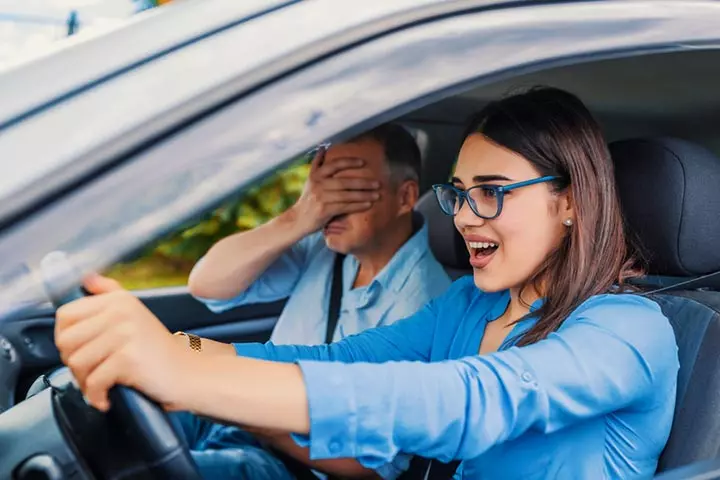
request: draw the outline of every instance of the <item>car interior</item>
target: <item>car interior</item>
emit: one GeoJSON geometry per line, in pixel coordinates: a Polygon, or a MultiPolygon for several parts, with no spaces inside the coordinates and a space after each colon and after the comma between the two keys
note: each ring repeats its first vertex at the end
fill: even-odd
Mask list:
{"type": "MultiPolygon", "coordinates": [[[[423,195],[416,207],[428,220],[431,249],[453,279],[470,273],[467,251],[450,218],[441,213],[429,185],[448,180],[460,142],[464,119],[486,103],[518,88],[547,84],[572,91],[583,100],[603,126],[616,170],[616,179],[628,229],[641,248],[649,270],[639,287],[658,302],[674,328],[679,350],[680,368],[675,417],[670,438],[659,462],[658,473],[695,462],[720,457],[720,418],[716,408],[720,398],[720,276],[710,275],[720,270],[720,188],[720,137],[715,126],[720,125],[720,96],[716,95],[720,72],[719,52],[710,50],[664,53],[560,66],[498,80],[426,106],[397,119],[415,134],[423,154],[423,195]]],[[[0,343],[0,361],[24,360],[22,369],[0,367],[6,374],[6,408],[15,403],[16,416],[0,415],[0,431],[34,428],[40,432],[47,418],[36,418],[31,426],[16,419],[33,408],[29,403],[57,388],[69,379],[42,373],[55,372],[59,362],[52,340],[52,307],[29,318],[3,326],[0,332],[10,343],[0,343]]],[[[236,308],[220,315],[212,314],[180,288],[137,293],[171,330],[185,330],[222,341],[266,341],[284,302],[236,308]]],[[[99,432],[101,422],[86,421],[81,429],[62,433],[74,439],[75,446],[61,449],[56,445],[62,434],[46,434],[43,454],[69,463],[73,458],[100,479],[141,466],[152,472],[150,464],[168,452],[157,446],[173,434],[157,415],[142,419],[163,431],[138,447],[139,454],[123,460],[109,460],[107,450],[79,439],[99,432]]],[[[414,461],[403,480],[450,478],[451,473],[437,462],[414,461]]],[[[30,468],[23,456],[25,470],[14,467],[14,479],[31,478],[49,460],[36,458],[30,468]]],[[[188,460],[177,453],[174,466],[162,472],[181,472],[188,460]]],[[[77,398],[68,400],[70,415],[85,415],[77,398]]],[[[0,452],[7,446],[20,456],[24,445],[6,445],[4,432],[0,437],[0,452]]],[[[130,425],[140,426],[131,409],[121,413],[130,425]]],[[[127,405],[141,405],[142,399],[129,399],[127,405]]],[[[299,479],[308,473],[293,465],[299,479]]],[[[131,435],[142,435],[138,427],[131,435]]],[[[64,429],[74,423],[67,419],[64,429]]]]}
{"type": "MultiPolygon", "coordinates": [[[[486,102],[516,88],[537,85],[552,85],[572,91],[583,100],[603,126],[615,167],[619,194],[628,229],[640,248],[646,261],[648,274],[641,286],[661,307],[675,331],[679,351],[680,367],[675,415],[671,435],[658,465],[658,473],[720,456],[720,418],[715,407],[720,396],[720,359],[717,354],[720,341],[720,276],[711,274],[720,271],[720,224],[717,220],[720,208],[720,137],[716,129],[720,107],[710,84],[720,73],[716,52],[695,52],[610,60],[548,70],[479,88],[413,114],[413,120],[420,123],[426,118],[450,117],[458,110],[469,113],[479,109],[486,102]]],[[[453,279],[469,273],[466,246],[453,227],[451,218],[443,215],[430,192],[426,193],[417,205],[429,221],[431,249],[453,279]]]]}

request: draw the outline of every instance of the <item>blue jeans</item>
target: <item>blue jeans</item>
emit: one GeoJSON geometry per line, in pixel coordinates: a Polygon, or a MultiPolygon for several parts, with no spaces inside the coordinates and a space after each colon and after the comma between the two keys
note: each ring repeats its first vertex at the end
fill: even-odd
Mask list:
{"type": "Polygon", "coordinates": [[[252,435],[237,427],[225,426],[187,412],[175,412],[168,415],[188,446],[201,474],[204,479],[253,480],[294,480],[294,476],[287,470],[284,464],[263,447],[252,435]]]}

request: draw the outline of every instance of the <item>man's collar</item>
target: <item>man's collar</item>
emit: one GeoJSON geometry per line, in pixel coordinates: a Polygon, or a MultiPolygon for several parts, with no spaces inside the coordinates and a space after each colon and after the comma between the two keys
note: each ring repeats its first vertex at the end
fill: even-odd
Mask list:
{"type": "Polygon", "coordinates": [[[411,272],[420,260],[429,250],[428,231],[427,223],[422,215],[418,212],[413,212],[413,224],[417,226],[413,234],[395,253],[388,263],[375,277],[372,282],[380,284],[384,289],[388,289],[397,292],[401,289],[409,277],[411,272]]]}

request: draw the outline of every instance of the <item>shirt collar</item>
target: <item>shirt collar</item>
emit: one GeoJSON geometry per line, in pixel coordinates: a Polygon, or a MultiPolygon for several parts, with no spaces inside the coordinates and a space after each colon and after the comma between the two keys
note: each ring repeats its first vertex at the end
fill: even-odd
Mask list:
{"type": "MultiPolygon", "coordinates": [[[[384,289],[389,289],[395,292],[399,291],[408,279],[411,271],[429,250],[429,237],[427,223],[422,215],[418,212],[414,212],[414,221],[421,225],[420,227],[396,252],[388,263],[375,277],[370,285],[374,284],[378,284],[384,289]]],[[[358,260],[352,257],[354,270],[357,271],[358,260]]]]}
{"type": "Polygon", "coordinates": [[[532,313],[536,311],[544,304],[545,300],[545,299],[541,297],[536,300],[531,304],[529,309],[530,313],[532,313]]]}
{"type": "MultiPolygon", "coordinates": [[[[493,321],[500,317],[506,310],[510,301],[510,295],[509,290],[501,292],[488,314],[487,321],[493,321]]],[[[545,298],[538,298],[529,306],[529,313],[533,313],[539,309],[544,304],[545,298]]],[[[528,320],[531,319],[535,320],[536,317],[532,316],[524,320],[523,323],[528,320]]]]}
{"type": "MultiPolygon", "coordinates": [[[[533,315],[529,315],[528,317],[516,324],[501,345],[498,351],[501,351],[513,346],[519,341],[520,337],[526,333],[537,321],[537,316],[533,315]]],[[[543,304],[545,300],[544,298],[539,298],[530,305],[529,312],[531,314],[537,311],[543,304]]],[[[508,302],[510,297],[510,296],[508,291],[507,296],[508,302]]]]}

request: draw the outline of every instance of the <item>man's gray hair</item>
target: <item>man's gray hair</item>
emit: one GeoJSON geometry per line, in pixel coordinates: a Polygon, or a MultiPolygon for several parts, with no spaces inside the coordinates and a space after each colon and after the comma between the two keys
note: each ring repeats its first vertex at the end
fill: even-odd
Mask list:
{"type": "Polygon", "coordinates": [[[391,123],[386,123],[359,135],[350,141],[357,141],[367,139],[373,139],[383,146],[386,160],[390,169],[391,179],[397,184],[409,180],[420,182],[421,176],[421,156],[419,148],[413,136],[407,129],[400,125],[391,123]]]}

